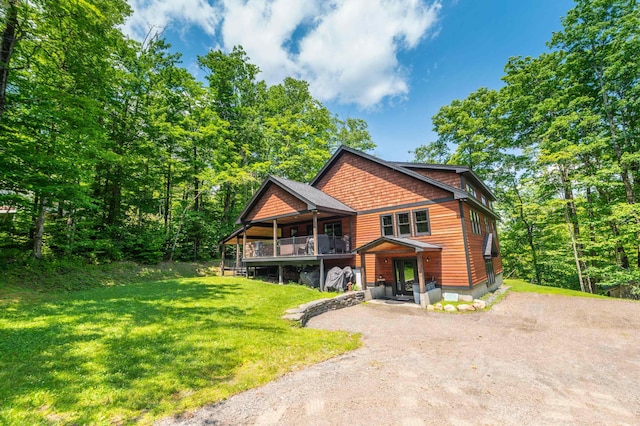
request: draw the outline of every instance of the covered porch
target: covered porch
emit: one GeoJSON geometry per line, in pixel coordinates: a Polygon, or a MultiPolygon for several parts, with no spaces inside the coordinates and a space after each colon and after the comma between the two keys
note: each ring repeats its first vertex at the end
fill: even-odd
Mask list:
{"type": "Polygon", "coordinates": [[[407,300],[419,294],[419,302],[422,307],[441,299],[441,254],[442,248],[436,245],[408,238],[381,237],[356,249],[356,253],[360,256],[362,274],[365,278],[373,298],[395,298],[407,300]]]}

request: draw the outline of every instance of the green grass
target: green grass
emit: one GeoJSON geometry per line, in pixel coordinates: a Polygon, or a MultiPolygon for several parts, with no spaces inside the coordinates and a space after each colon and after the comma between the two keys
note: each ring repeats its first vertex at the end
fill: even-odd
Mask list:
{"type": "Polygon", "coordinates": [[[609,298],[605,296],[567,289],[557,287],[543,286],[528,283],[522,280],[516,279],[506,279],[503,284],[510,286],[510,291],[517,292],[525,292],[543,294],[551,294],[582,297],[599,298],[609,298]]]}
{"type": "Polygon", "coordinates": [[[3,302],[0,318],[0,424],[108,424],[149,423],[156,419],[195,408],[267,382],[289,371],[324,360],[359,346],[359,336],[345,333],[300,328],[280,319],[286,309],[327,295],[301,286],[282,286],[241,278],[208,277],[170,280],[96,288],[82,291],[41,293],[34,297],[15,297],[3,302]]]}

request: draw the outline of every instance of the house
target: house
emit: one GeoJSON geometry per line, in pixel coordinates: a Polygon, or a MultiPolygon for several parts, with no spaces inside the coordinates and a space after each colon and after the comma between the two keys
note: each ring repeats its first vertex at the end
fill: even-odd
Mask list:
{"type": "Polygon", "coordinates": [[[499,287],[502,281],[502,267],[496,227],[498,216],[491,207],[496,196],[468,167],[409,163],[389,162],[342,145],[309,184],[272,176],[266,179],[237,219],[240,228],[223,240],[223,244],[236,245],[236,263],[248,268],[273,268],[278,271],[279,280],[297,278],[296,273],[305,268],[319,268],[321,289],[325,272],[334,266],[354,268],[361,285],[375,298],[413,295],[414,283],[421,296],[420,300],[423,305],[440,298],[443,291],[478,297],[499,287]]]}

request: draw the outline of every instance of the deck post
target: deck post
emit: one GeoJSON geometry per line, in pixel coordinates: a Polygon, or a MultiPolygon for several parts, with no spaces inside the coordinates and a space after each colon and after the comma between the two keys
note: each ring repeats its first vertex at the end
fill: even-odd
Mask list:
{"type": "MultiPolygon", "coordinates": [[[[242,252],[242,258],[244,258],[246,254],[247,235],[246,234],[246,225],[244,225],[243,228],[243,233],[242,252]]],[[[247,276],[248,278],[248,274],[247,272],[247,276]]]]}
{"type": "Polygon", "coordinates": [[[360,255],[361,271],[361,276],[363,288],[363,290],[367,290],[366,268],[365,259],[365,253],[361,253],[360,255]]]}
{"type": "Polygon", "coordinates": [[[236,272],[240,267],[240,238],[238,235],[236,243],[236,261],[235,266],[236,272]]]}
{"type": "Polygon", "coordinates": [[[325,291],[324,280],[325,282],[325,276],[324,263],[322,257],[320,260],[320,279],[319,288],[321,292],[324,291],[325,291]]]}
{"type": "Polygon", "coordinates": [[[224,276],[225,272],[225,245],[224,242],[221,246],[221,266],[220,264],[221,272],[221,276],[224,276]]]}
{"type": "Polygon", "coordinates": [[[283,284],[283,265],[281,264],[279,265],[278,266],[278,282],[279,284],[283,284]]]}
{"type": "Polygon", "coordinates": [[[278,256],[277,249],[277,236],[278,232],[277,219],[274,219],[273,222],[273,255],[274,257],[278,256]]]}
{"type": "Polygon", "coordinates": [[[318,214],[317,210],[313,210],[313,231],[314,251],[314,255],[317,256],[318,254],[318,248],[319,244],[318,237],[318,214]]]}
{"type": "Polygon", "coordinates": [[[417,261],[418,273],[420,293],[420,303],[421,307],[426,308],[427,304],[426,296],[424,270],[424,264],[423,253],[424,252],[420,251],[416,253],[417,255],[417,261]]]}

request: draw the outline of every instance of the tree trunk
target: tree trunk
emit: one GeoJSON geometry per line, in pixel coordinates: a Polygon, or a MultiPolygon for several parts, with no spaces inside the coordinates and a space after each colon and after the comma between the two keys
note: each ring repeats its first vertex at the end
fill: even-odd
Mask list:
{"type": "Polygon", "coordinates": [[[38,205],[36,219],[34,228],[33,247],[33,251],[32,256],[37,259],[42,259],[43,255],[42,252],[43,240],[45,217],[45,210],[44,206],[45,202],[45,198],[41,196],[38,205]]]}
{"type": "Polygon", "coordinates": [[[166,231],[170,222],[171,198],[172,176],[171,164],[169,163],[167,167],[167,174],[165,191],[164,208],[164,225],[166,231]]]}
{"type": "Polygon", "coordinates": [[[576,206],[575,205],[572,186],[569,179],[568,168],[562,165],[558,165],[560,173],[563,195],[565,202],[565,217],[569,230],[581,288],[582,291],[591,293],[593,292],[589,276],[583,272],[587,270],[587,266],[584,259],[583,245],[579,242],[580,236],[580,227],[578,223],[576,206]]]}
{"type": "Polygon", "coordinates": [[[5,109],[6,101],[6,94],[8,83],[11,60],[17,39],[18,17],[18,11],[20,4],[20,0],[7,0],[8,8],[5,17],[5,26],[2,35],[2,39],[0,47],[0,119],[5,109]]]}
{"type": "Polygon", "coordinates": [[[540,266],[538,260],[537,251],[535,247],[533,231],[533,226],[526,219],[523,206],[523,201],[517,187],[517,183],[514,183],[514,188],[517,196],[520,203],[519,213],[520,219],[525,225],[527,232],[527,238],[529,246],[531,251],[534,270],[537,282],[538,285],[542,285],[540,266]]]}

